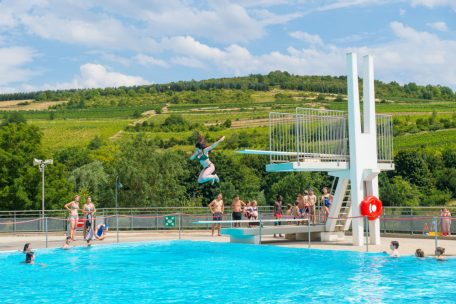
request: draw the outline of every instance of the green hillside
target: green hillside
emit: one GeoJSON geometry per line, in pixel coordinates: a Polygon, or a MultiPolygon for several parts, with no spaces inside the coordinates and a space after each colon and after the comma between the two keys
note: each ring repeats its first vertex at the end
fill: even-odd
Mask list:
{"type": "MultiPolygon", "coordinates": [[[[307,184],[318,189],[332,182],[328,177],[304,174],[279,174],[267,175],[264,171],[267,157],[246,157],[235,155],[232,151],[243,148],[267,149],[268,145],[268,118],[270,112],[294,112],[296,107],[346,110],[345,77],[294,76],[284,72],[273,72],[267,75],[252,75],[247,77],[207,80],[127,88],[54,91],[0,95],[0,110],[5,115],[0,140],[5,161],[10,157],[19,157],[8,150],[11,135],[21,131],[12,126],[26,120],[27,128],[38,134],[40,141],[32,154],[56,160],[56,164],[49,172],[50,188],[55,179],[55,195],[49,199],[49,204],[57,208],[75,192],[90,193],[102,206],[112,205],[112,183],[116,175],[131,179],[132,183],[125,181],[126,188],[121,195],[122,205],[143,205],[204,204],[218,191],[223,191],[229,197],[237,193],[265,204],[278,192],[283,193],[288,201],[307,184]],[[199,168],[197,163],[190,163],[186,158],[194,148],[196,131],[204,135],[209,143],[225,135],[226,140],[214,154],[217,171],[222,177],[221,187],[199,186],[195,182],[199,168]],[[147,169],[142,163],[144,158],[155,159],[145,162],[147,169]],[[162,173],[170,170],[174,173],[168,176],[162,173]],[[173,188],[165,191],[166,185],[173,188]],[[134,158],[138,164],[131,163],[134,158]]],[[[447,87],[388,84],[377,82],[377,112],[393,114],[394,121],[394,149],[398,171],[380,179],[383,199],[386,205],[431,205],[444,204],[456,197],[456,160],[452,158],[456,153],[456,94],[447,87]],[[398,189],[407,189],[410,195],[402,195],[398,189]],[[430,195],[423,195],[429,189],[430,195]]],[[[13,208],[38,208],[39,188],[24,185],[35,180],[38,185],[36,168],[30,166],[31,152],[25,149],[22,154],[25,171],[10,169],[3,170],[11,177],[0,181],[0,200],[10,202],[2,209],[13,208]],[[18,194],[17,183],[24,184],[18,194]]]]}

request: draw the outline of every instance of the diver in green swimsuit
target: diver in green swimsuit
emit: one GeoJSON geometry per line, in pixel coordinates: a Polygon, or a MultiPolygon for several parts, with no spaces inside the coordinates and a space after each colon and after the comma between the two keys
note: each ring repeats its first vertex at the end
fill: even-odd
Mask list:
{"type": "Polygon", "coordinates": [[[199,141],[196,145],[196,150],[190,158],[190,160],[198,159],[203,169],[200,173],[198,179],[198,183],[201,184],[208,182],[214,183],[215,182],[219,182],[219,178],[217,174],[213,174],[215,171],[215,167],[213,163],[209,159],[209,152],[217,146],[221,142],[226,138],[224,136],[216,142],[210,146],[206,144],[203,137],[199,137],[199,141]]]}

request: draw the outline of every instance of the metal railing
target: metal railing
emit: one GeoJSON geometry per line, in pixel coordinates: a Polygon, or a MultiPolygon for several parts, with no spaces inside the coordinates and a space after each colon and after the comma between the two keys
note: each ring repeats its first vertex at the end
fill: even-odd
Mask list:
{"type": "MultiPolygon", "coordinates": [[[[343,111],[303,108],[296,108],[296,114],[272,112],[269,115],[269,150],[275,152],[270,155],[270,163],[315,161],[326,162],[336,162],[349,161],[348,117],[347,112],[343,111]]],[[[393,162],[393,135],[392,116],[384,114],[376,114],[376,121],[378,162],[393,162]]]]}
{"type": "Polygon", "coordinates": [[[392,115],[381,114],[377,114],[376,117],[377,146],[377,156],[378,162],[382,162],[391,163],[393,162],[393,132],[392,115]]]}
{"type": "Polygon", "coordinates": [[[303,108],[296,108],[297,140],[296,146],[300,156],[299,161],[311,160],[316,158],[322,161],[347,161],[349,156],[348,151],[347,113],[343,111],[326,110],[303,108]]]}
{"type": "MultiPolygon", "coordinates": [[[[165,215],[181,214],[182,229],[194,229],[193,221],[200,220],[209,220],[213,218],[208,208],[204,207],[152,207],[148,208],[97,208],[96,218],[97,222],[106,222],[111,227],[127,230],[155,230],[170,229],[164,225],[163,219],[165,215]],[[116,214],[119,214],[117,227],[116,214]]],[[[398,233],[421,234],[426,225],[430,228],[433,217],[439,217],[443,207],[384,207],[382,217],[388,220],[381,221],[381,232],[386,233],[398,233]]],[[[0,233],[35,232],[44,232],[44,224],[40,219],[42,215],[40,210],[20,210],[16,211],[0,211],[0,233]]],[[[45,210],[45,216],[48,220],[48,231],[66,231],[68,227],[67,218],[69,213],[65,210],[45,210]]],[[[325,219],[324,209],[321,200],[318,199],[315,213],[316,223],[324,223],[325,219]]],[[[273,219],[273,206],[259,206],[259,213],[263,219],[273,219]]],[[[231,208],[226,207],[223,220],[231,220],[231,208]]],[[[451,225],[451,230],[456,232],[456,220],[451,225]]],[[[449,211],[456,215],[456,208],[448,207],[449,211]]],[[[439,226],[442,221],[438,220],[439,226]]]]}

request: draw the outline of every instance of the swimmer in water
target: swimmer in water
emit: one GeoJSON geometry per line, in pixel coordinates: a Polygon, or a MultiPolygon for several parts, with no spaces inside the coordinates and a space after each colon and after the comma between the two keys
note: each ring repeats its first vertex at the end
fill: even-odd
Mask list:
{"type": "Polygon", "coordinates": [[[25,259],[25,263],[28,264],[34,264],[35,256],[34,252],[33,252],[31,247],[31,243],[27,243],[24,245],[23,252],[26,255],[25,259]]]}
{"type": "Polygon", "coordinates": [[[191,160],[198,159],[200,163],[203,168],[199,175],[198,180],[197,180],[199,184],[203,184],[209,182],[213,185],[216,181],[218,183],[220,180],[217,174],[213,174],[215,171],[215,167],[213,163],[209,159],[209,152],[214,149],[217,145],[225,139],[224,136],[209,147],[205,142],[205,138],[198,134],[198,142],[196,145],[196,150],[189,159],[191,160]]]}
{"type": "Polygon", "coordinates": [[[71,238],[70,236],[67,236],[64,245],[63,243],[62,249],[71,249],[72,247],[70,246],[71,238]]]}
{"type": "MultiPolygon", "coordinates": [[[[399,251],[398,250],[399,246],[399,242],[397,241],[391,241],[390,246],[391,251],[390,255],[389,253],[390,257],[394,257],[396,258],[400,257],[399,251]]],[[[384,253],[388,254],[388,252],[384,251],[384,253]]]]}
{"type": "Polygon", "coordinates": [[[417,249],[416,248],[415,257],[419,258],[423,258],[425,257],[424,252],[422,249],[417,249]]]}
{"type": "Polygon", "coordinates": [[[445,248],[441,247],[437,247],[435,250],[435,256],[438,261],[441,261],[446,260],[444,256],[443,257],[445,250],[445,248]]]}

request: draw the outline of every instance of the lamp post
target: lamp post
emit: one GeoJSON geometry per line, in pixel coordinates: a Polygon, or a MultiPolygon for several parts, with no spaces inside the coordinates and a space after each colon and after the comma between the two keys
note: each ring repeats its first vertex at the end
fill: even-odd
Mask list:
{"type": "Polygon", "coordinates": [[[42,216],[44,220],[45,214],[45,174],[44,176],[46,166],[49,165],[53,164],[53,160],[52,159],[44,160],[36,159],[36,157],[33,161],[33,165],[39,167],[39,170],[42,174],[42,216]]]}
{"type": "Polygon", "coordinates": [[[118,212],[118,189],[123,187],[123,186],[119,181],[119,176],[116,176],[115,185],[115,197],[116,215],[116,222],[117,238],[117,242],[119,242],[119,235],[118,230],[119,232],[118,212]]]}

